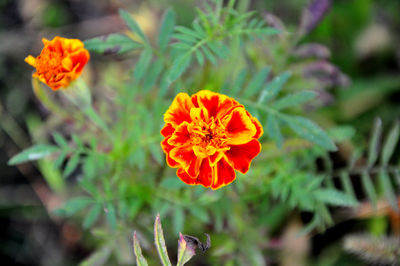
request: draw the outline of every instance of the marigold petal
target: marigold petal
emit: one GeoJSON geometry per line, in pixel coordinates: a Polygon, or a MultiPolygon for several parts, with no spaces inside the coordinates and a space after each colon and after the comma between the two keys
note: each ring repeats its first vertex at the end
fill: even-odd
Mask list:
{"type": "Polygon", "coordinates": [[[183,122],[183,123],[179,125],[171,136],[168,141],[168,145],[169,144],[173,146],[180,145],[180,146],[185,145],[190,141],[190,134],[188,130],[188,125],[190,125],[186,122],[183,122]]]}
{"type": "Polygon", "coordinates": [[[214,165],[215,171],[214,169],[213,181],[211,187],[214,190],[218,189],[224,186],[229,184],[235,180],[236,175],[233,168],[232,167],[225,159],[221,159],[221,161],[220,159],[215,167],[214,165]]]}
{"type": "Polygon", "coordinates": [[[213,177],[213,171],[211,167],[210,166],[208,159],[204,159],[200,167],[200,171],[195,183],[203,185],[205,187],[210,187],[212,183],[213,177]]]}
{"type": "Polygon", "coordinates": [[[169,154],[173,160],[175,160],[178,164],[179,162],[180,167],[186,170],[187,172],[187,170],[191,164],[195,162],[197,158],[195,155],[191,145],[186,145],[188,146],[175,147],[171,150],[169,154]]]}
{"type": "Polygon", "coordinates": [[[190,111],[190,116],[192,121],[208,121],[209,116],[208,113],[207,109],[203,108],[191,108],[190,111]]]}
{"type": "Polygon", "coordinates": [[[176,173],[179,178],[185,183],[189,185],[195,185],[197,184],[197,180],[193,178],[190,177],[183,168],[179,168],[176,173]]]}
{"type": "Polygon", "coordinates": [[[240,106],[238,102],[231,98],[225,95],[213,92],[206,90],[201,90],[192,96],[192,101],[200,107],[205,107],[208,111],[209,117],[221,118],[229,112],[233,107],[240,106]]]}
{"type": "Polygon", "coordinates": [[[86,64],[89,60],[90,59],[90,55],[88,51],[86,50],[81,50],[81,51],[73,53],[69,56],[69,57],[72,62],[73,67],[74,65],[74,71],[75,73],[79,73],[82,72],[83,69],[86,64]]]}
{"type": "Polygon", "coordinates": [[[193,104],[190,99],[189,95],[186,93],[179,93],[175,98],[172,103],[168,110],[166,112],[164,116],[164,121],[171,124],[175,127],[185,121],[189,122],[191,121],[190,114],[190,109],[194,107],[193,104]]]}
{"type": "Polygon", "coordinates": [[[245,109],[242,107],[238,107],[233,110],[230,114],[223,119],[223,124],[225,125],[228,138],[228,143],[231,144],[237,145],[246,143],[250,141],[252,137],[256,135],[257,131],[256,127],[250,118],[247,114],[245,109]]]}
{"type": "Polygon", "coordinates": [[[165,137],[172,135],[174,133],[175,129],[171,124],[167,123],[161,130],[160,132],[164,138],[165,137]]]}
{"type": "Polygon", "coordinates": [[[61,61],[63,67],[67,72],[72,70],[73,68],[73,63],[71,59],[72,58],[67,57],[63,59],[62,62],[61,61]]]}
{"type": "Polygon", "coordinates": [[[30,55],[24,59],[25,62],[34,67],[36,66],[36,58],[31,55],[30,55]]]}
{"type": "Polygon", "coordinates": [[[257,140],[253,139],[248,143],[240,145],[231,145],[230,150],[226,151],[225,155],[229,162],[233,165],[234,169],[244,174],[248,171],[252,160],[255,157],[260,153],[261,149],[261,145],[257,140]]]}
{"type": "Polygon", "coordinates": [[[175,147],[170,145],[169,146],[168,141],[169,137],[167,137],[161,142],[161,146],[163,150],[166,154],[166,161],[169,166],[173,168],[178,167],[179,165],[179,163],[172,159],[169,154],[170,154],[170,151],[175,147]]]}
{"type": "Polygon", "coordinates": [[[257,139],[261,137],[262,136],[264,132],[262,127],[260,123],[257,118],[253,117],[248,113],[248,115],[251,119],[251,120],[255,126],[257,131],[256,130],[256,134],[252,137],[256,139],[257,139]]]}

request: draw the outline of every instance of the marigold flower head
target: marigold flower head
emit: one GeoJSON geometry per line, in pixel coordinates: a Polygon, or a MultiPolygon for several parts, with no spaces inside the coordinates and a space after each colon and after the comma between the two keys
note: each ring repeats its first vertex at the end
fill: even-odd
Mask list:
{"type": "Polygon", "coordinates": [[[210,187],[215,190],[229,184],[235,180],[236,175],[234,169],[245,174],[249,169],[252,159],[258,155],[261,149],[261,145],[258,140],[263,133],[262,127],[257,119],[251,116],[245,108],[232,98],[225,95],[202,89],[191,97],[186,93],[178,93],[171,105],[164,115],[165,125],[160,133],[166,138],[161,142],[162,149],[166,154],[167,163],[170,167],[177,168],[177,176],[185,183],[191,185],[202,185],[206,187],[210,187]]]}
{"type": "Polygon", "coordinates": [[[36,68],[36,72],[32,75],[34,76],[54,90],[68,87],[70,83],[79,77],[84,67],[90,58],[90,54],[84,47],[83,42],[78,39],[68,39],[56,36],[53,40],[50,41],[44,38],[42,40],[44,47],[41,52],[41,54],[36,58],[30,55],[25,58],[25,62],[36,68]]]}

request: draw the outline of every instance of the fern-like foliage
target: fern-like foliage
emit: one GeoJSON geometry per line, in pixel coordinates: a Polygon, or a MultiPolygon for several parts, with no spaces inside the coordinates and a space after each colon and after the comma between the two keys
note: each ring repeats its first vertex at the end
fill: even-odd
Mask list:
{"type": "Polygon", "coordinates": [[[378,117],[375,121],[370,140],[366,158],[359,157],[364,153],[361,152],[355,153],[347,168],[338,171],[339,180],[343,188],[347,193],[355,196],[353,185],[350,176],[359,176],[364,193],[371,203],[376,206],[378,198],[384,198],[397,213],[399,210],[398,199],[400,191],[400,169],[398,163],[398,159],[395,155],[395,150],[400,138],[400,122],[396,120],[386,136],[383,136],[382,122],[378,117]]]}

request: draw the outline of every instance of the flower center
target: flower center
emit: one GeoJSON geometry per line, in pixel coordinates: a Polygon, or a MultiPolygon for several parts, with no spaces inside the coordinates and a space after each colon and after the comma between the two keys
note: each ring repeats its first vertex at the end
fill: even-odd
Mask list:
{"type": "Polygon", "coordinates": [[[36,67],[38,74],[42,74],[45,75],[46,79],[55,78],[57,74],[61,72],[62,70],[62,60],[63,58],[61,54],[56,52],[46,49],[42,51],[42,52],[38,57],[36,62],[36,67]]]}
{"type": "Polygon", "coordinates": [[[208,123],[201,121],[195,121],[190,124],[189,130],[191,138],[191,142],[193,146],[194,151],[197,156],[204,157],[212,156],[214,154],[218,151],[230,150],[227,144],[226,145],[227,139],[225,129],[220,120],[216,120],[212,117],[208,123]]]}

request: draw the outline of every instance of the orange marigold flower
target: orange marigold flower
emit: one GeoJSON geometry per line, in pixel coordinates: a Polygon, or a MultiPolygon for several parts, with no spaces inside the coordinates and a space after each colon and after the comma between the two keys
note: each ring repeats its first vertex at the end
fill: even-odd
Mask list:
{"type": "Polygon", "coordinates": [[[56,36],[53,40],[50,41],[44,38],[42,40],[44,47],[42,50],[40,55],[36,58],[30,55],[25,58],[25,62],[36,68],[36,72],[32,75],[34,76],[54,90],[68,87],[70,83],[79,77],[84,67],[90,58],[90,54],[84,47],[83,42],[78,39],[68,39],[56,36]]]}
{"type": "Polygon", "coordinates": [[[249,112],[235,100],[225,95],[205,90],[198,92],[191,97],[185,93],[179,93],[174,100],[164,116],[165,125],[160,133],[166,138],[160,143],[165,154],[167,163],[170,167],[178,168],[177,175],[182,181],[190,185],[200,185],[217,189],[230,183],[235,180],[235,170],[244,173],[248,171],[253,158],[258,155],[261,149],[261,145],[258,140],[263,133],[262,127],[257,119],[251,116],[249,112]]]}

